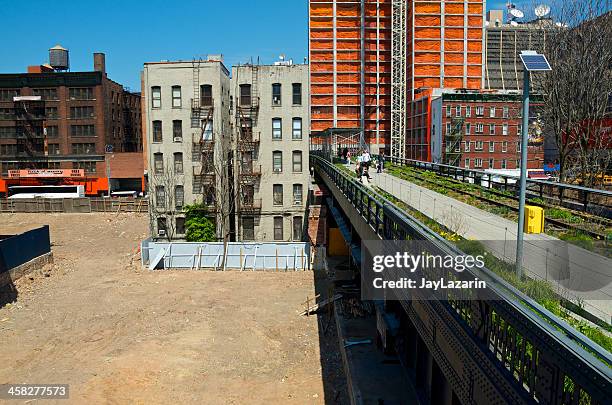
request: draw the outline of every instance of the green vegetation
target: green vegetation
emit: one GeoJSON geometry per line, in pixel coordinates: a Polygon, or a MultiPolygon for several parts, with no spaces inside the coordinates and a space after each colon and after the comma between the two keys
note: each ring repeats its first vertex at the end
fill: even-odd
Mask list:
{"type": "Polygon", "coordinates": [[[206,207],[201,204],[196,204],[185,207],[186,213],[186,240],[190,242],[214,242],[218,239],[216,239],[215,223],[209,218],[210,214],[206,207]]]}
{"type": "Polygon", "coordinates": [[[463,252],[475,256],[484,255],[486,267],[501,277],[507,282],[537,302],[555,315],[564,320],[570,325],[609,352],[612,353],[612,338],[607,335],[599,328],[590,324],[585,321],[574,318],[568,310],[562,306],[561,299],[548,282],[543,280],[536,280],[525,277],[519,279],[516,275],[514,265],[503,261],[490,254],[485,254],[486,249],[479,241],[467,240],[452,232],[442,225],[410,207],[390,194],[380,190],[376,190],[389,200],[447,240],[457,245],[463,252]]]}

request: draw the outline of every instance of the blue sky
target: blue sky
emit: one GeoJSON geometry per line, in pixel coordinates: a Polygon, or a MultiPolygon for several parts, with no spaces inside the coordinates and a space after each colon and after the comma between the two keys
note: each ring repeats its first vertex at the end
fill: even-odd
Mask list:
{"type": "MultiPolygon", "coordinates": [[[[91,70],[93,66],[93,52],[105,52],[108,77],[135,90],[140,88],[139,73],[144,62],[163,60],[192,60],[195,56],[223,53],[227,66],[260,56],[262,62],[273,62],[282,53],[300,63],[307,55],[307,0],[301,0],[178,0],[173,2],[165,0],[134,1],[130,0],[71,0],[0,0],[2,19],[0,26],[0,69],[0,73],[25,72],[27,65],[47,63],[48,49],[58,43],[70,49],[71,71],[91,70]]],[[[506,0],[488,2],[490,8],[503,7],[506,0]]]]}

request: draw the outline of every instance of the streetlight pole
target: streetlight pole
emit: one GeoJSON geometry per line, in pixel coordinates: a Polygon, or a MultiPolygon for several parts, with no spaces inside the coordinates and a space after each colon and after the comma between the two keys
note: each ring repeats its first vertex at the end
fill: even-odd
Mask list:
{"type": "Polygon", "coordinates": [[[520,177],[519,217],[518,222],[516,257],[516,274],[520,281],[523,274],[522,270],[523,256],[524,225],[525,217],[525,202],[527,173],[528,157],[528,139],[529,117],[530,87],[530,70],[524,68],[523,93],[522,119],[521,142],[521,154],[520,177]]]}
{"type": "Polygon", "coordinates": [[[521,141],[521,156],[520,179],[519,214],[517,237],[516,260],[516,274],[519,279],[523,276],[522,266],[523,262],[523,249],[524,233],[525,211],[525,199],[527,179],[528,153],[529,112],[530,90],[530,75],[532,71],[539,72],[552,71],[551,67],[545,56],[534,51],[525,50],[519,55],[524,66],[523,95],[523,103],[521,141]]]}

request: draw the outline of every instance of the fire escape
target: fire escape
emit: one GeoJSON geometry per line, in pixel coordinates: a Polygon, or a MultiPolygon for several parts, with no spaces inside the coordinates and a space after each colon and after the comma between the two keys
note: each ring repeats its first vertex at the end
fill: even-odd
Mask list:
{"type": "Polygon", "coordinates": [[[216,177],[215,152],[215,143],[213,127],[213,118],[214,108],[212,94],[203,93],[200,84],[200,67],[202,60],[193,60],[193,98],[191,101],[191,127],[198,129],[193,133],[192,146],[192,160],[201,164],[193,167],[194,184],[197,184],[201,194],[203,194],[203,203],[211,208],[215,207],[215,181],[216,177]]]}
{"type": "Polygon", "coordinates": [[[445,137],[445,163],[452,166],[459,166],[461,157],[462,156],[461,145],[463,137],[464,119],[463,117],[453,117],[451,123],[451,129],[450,133],[447,133],[445,137]]]}
{"type": "Polygon", "coordinates": [[[48,168],[48,149],[45,131],[45,102],[38,96],[15,97],[14,102],[14,108],[17,137],[17,158],[25,163],[20,164],[21,168],[26,164],[28,169],[43,169],[48,168]]]}
{"type": "Polygon", "coordinates": [[[238,212],[244,214],[253,214],[261,210],[261,199],[254,198],[256,184],[259,180],[261,176],[261,165],[257,165],[254,161],[257,160],[257,156],[260,140],[260,134],[253,131],[257,124],[260,99],[258,85],[258,66],[253,64],[249,66],[251,73],[250,88],[244,85],[240,87],[239,99],[236,104],[236,117],[238,130],[237,145],[237,150],[239,159],[238,170],[240,193],[238,200],[238,212]]]}

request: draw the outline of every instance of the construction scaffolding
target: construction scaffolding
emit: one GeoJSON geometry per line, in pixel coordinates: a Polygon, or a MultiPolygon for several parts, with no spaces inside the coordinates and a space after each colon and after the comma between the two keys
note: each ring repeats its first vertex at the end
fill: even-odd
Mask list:
{"type": "Polygon", "coordinates": [[[391,82],[391,156],[398,158],[405,158],[406,130],[406,106],[407,102],[406,79],[407,70],[406,67],[406,56],[407,50],[406,31],[407,5],[405,0],[394,0],[392,4],[392,52],[391,67],[392,71],[391,82]]]}

